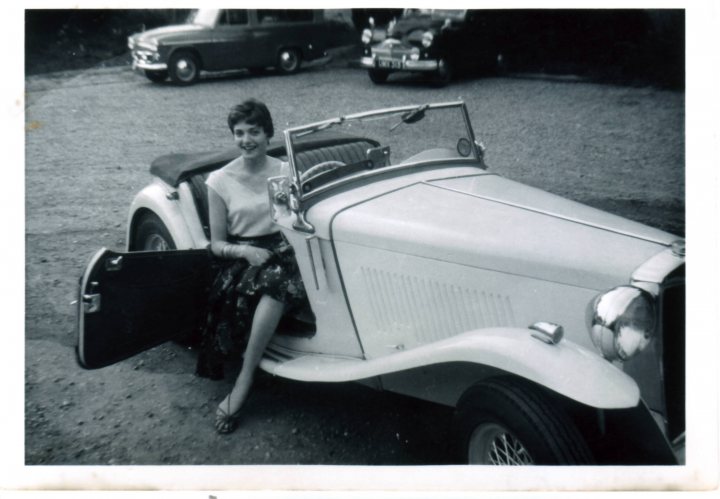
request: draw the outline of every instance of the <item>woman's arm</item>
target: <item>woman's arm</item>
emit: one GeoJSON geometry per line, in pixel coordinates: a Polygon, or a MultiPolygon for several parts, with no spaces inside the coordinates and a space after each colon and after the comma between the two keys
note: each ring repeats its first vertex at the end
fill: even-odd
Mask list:
{"type": "Polygon", "coordinates": [[[223,249],[229,244],[227,241],[227,209],[224,200],[210,187],[208,187],[208,199],[209,219],[211,238],[211,250],[214,255],[219,256],[223,256],[223,249]]]}

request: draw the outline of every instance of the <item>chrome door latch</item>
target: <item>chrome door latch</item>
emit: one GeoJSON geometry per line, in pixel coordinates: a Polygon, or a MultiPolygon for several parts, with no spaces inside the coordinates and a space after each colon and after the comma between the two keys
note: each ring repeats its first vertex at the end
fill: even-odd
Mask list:
{"type": "Polygon", "coordinates": [[[84,313],[95,313],[100,311],[101,305],[101,295],[97,291],[98,287],[98,283],[93,281],[88,286],[88,293],[82,294],[82,301],[84,313]]]}

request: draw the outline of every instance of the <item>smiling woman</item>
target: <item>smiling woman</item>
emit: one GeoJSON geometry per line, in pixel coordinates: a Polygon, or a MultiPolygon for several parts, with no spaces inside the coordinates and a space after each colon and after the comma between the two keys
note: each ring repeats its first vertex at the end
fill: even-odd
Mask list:
{"type": "Polygon", "coordinates": [[[207,180],[212,253],[221,260],[221,269],[211,287],[207,322],[201,334],[202,345],[197,368],[198,375],[214,378],[222,377],[222,357],[245,348],[242,367],[234,387],[217,408],[215,425],[218,433],[230,433],[236,428],[240,409],[247,398],[256,368],[288,305],[300,305],[307,300],[293,251],[271,219],[267,185],[269,177],[279,176],[287,167],[283,162],[267,155],[267,146],[274,133],[272,118],[264,103],[251,99],[233,107],[228,115],[228,124],[241,155],[224,167],[211,173],[207,180]]]}

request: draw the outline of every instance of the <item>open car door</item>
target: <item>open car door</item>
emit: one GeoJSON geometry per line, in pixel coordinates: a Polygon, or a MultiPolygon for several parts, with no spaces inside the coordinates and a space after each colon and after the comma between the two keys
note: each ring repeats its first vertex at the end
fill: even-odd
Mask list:
{"type": "Polygon", "coordinates": [[[214,275],[210,253],[206,250],[184,250],[119,253],[103,248],[94,255],[81,278],[78,303],[78,320],[77,359],[81,366],[88,369],[100,368],[127,358],[169,340],[193,334],[200,327],[205,316],[205,305],[209,286],[214,275]]]}

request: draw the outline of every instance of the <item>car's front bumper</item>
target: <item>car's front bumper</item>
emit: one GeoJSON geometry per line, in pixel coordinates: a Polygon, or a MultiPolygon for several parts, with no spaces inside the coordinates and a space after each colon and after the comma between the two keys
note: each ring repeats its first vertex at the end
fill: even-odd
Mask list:
{"type": "Polygon", "coordinates": [[[379,56],[374,54],[373,56],[366,56],[361,58],[360,63],[361,67],[368,69],[376,69],[392,71],[406,71],[429,72],[434,72],[438,71],[439,65],[439,61],[434,59],[417,60],[413,60],[405,56],[399,57],[389,57],[379,56]]]}
{"type": "Polygon", "coordinates": [[[156,60],[160,57],[154,52],[147,50],[132,50],[132,66],[133,70],[163,71],[167,70],[167,63],[156,60]]]}

